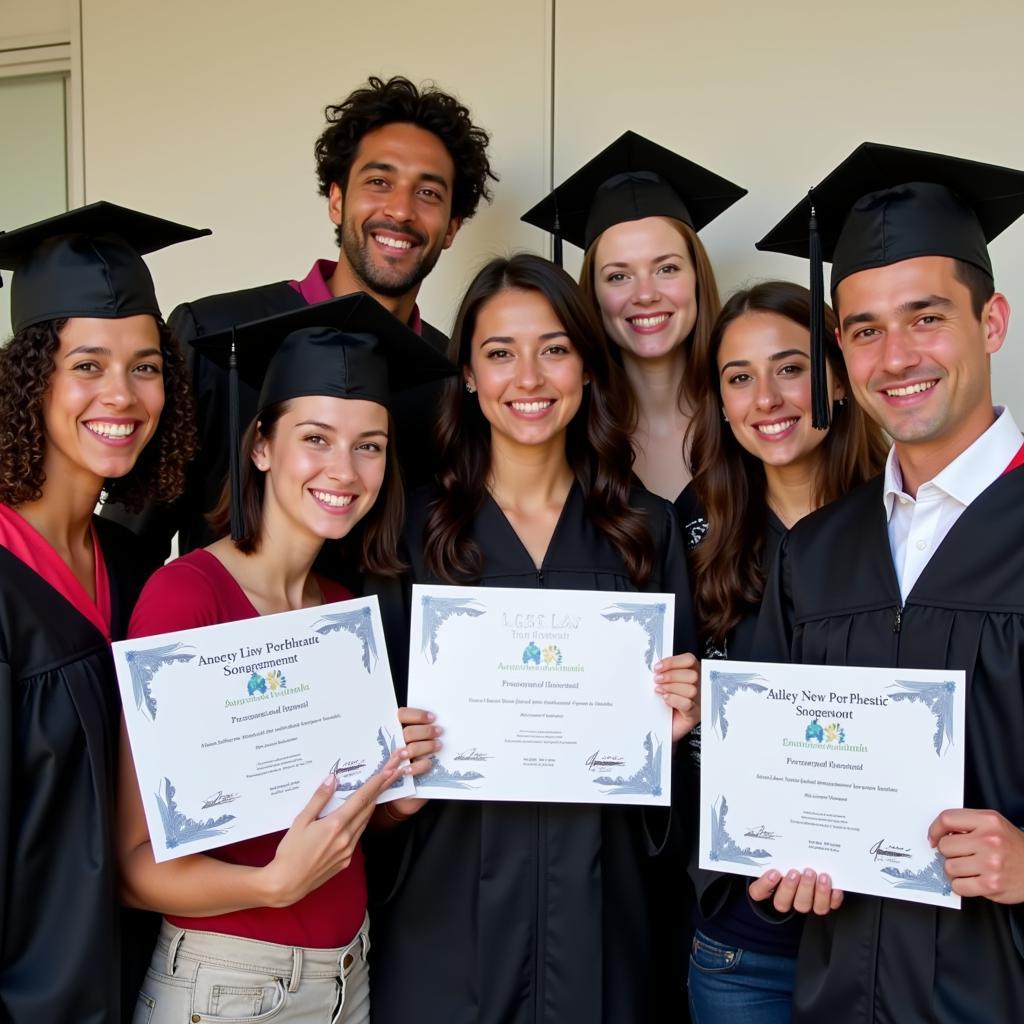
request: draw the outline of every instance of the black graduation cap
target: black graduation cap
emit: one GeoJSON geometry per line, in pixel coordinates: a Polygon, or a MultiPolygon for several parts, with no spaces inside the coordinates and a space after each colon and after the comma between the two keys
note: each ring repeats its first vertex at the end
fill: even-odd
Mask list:
{"type": "Polygon", "coordinates": [[[992,276],[987,244],[1024,212],[1024,172],[950,156],[873,143],[863,143],[756,244],[757,249],[809,258],[811,263],[812,327],[812,423],[821,430],[829,426],[824,357],[823,261],[833,262],[831,285],[833,292],[840,281],[857,272],[923,256],[945,256],[971,263],[992,276]]]}
{"type": "Polygon", "coordinates": [[[46,320],[69,317],[121,318],[141,314],[160,316],[152,279],[142,255],[177,243],[211,234],[211,230],[192,228],[110,203],[101,201],[7,232],[0,232],[0,269],[14,272],[11,295],[11,320],[15,333],[46,320]]]}
{"type": "Polygon", "coordinates": [[[236,540],[242,534],[239,467],[241,427],[238,408],[238,377],[258,391],[257,416],[272,405],[295,398],[313,395],[368,400],[388,407],[392,394],[454,375],[457,369],[439,352],[367,294],[360,292],[192,339],[189,343],[200,353],[230,371],[229,407],[231,504],[231,533],[236,540]]]}
{"type": "Polygon", "coordinates": [[[555,234],[556,261],[560,263],[560,242],[562,237],[585,251],[604,230],[618,223],[655,216],[663,216],[678,219],[698,231],[746,194],[746,190],[697,164],[631,131],[627,131],[570,177],[523,216],[521,220],[555,234]]]}

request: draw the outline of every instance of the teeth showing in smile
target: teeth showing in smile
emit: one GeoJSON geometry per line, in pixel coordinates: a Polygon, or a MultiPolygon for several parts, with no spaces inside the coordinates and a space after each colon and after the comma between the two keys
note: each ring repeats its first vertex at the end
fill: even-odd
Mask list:
{"type": "Polygon", "coordinates": [[[527,413],[536,413],[544,410],[548,408],[553,404],[553,400],[541,400],[528,402],[519,401],[510,403],[513,409],[518,412],[527,413]]]}
{"type": "Polygon", "coordinates": [[[797,422],[797,418],[793,418],[770,424],[759,424],[756,429],[761,433],[768,435],[777,435],[787,430],[797,422]]]}
{"type": "Polygon", "coordinates": [[[90,431],[99,436],[109,438],[125,438],[132,435],[135,431],[137,425],[133,423],[127,423],[117,424],[98,421],[91,421],[84,424],[90,431]]]}
{"type": "Polygon", "coordinates": [[[345,507],[351,504],[354,499],[354,495],[338,495],[316,490],[310,491],[318,501],[333,507],[345,507]]]}
{"type": "Polygon", "coordinates": [[[658,326],[668,320],[671,314],[665,313],[652,316],[640,317],[641,316],[629,318],[629,322],[635,327],[648,328],[658,326]]]}
{"type": "Polygon", "coordinates": [[[410,241],[398,239],[382,235],[373,235],[374,239],[379,243],[390,248],[397,250],[409,250],[413,245],[410,241]]]}
{"type": "Polygon", "coordinates": [[[892,397],[903,397],[921,393],[931,389],[936,385],[937,381],[929,381],[907,386],[889,389],[884,390],[886,395],[892,397]]]}

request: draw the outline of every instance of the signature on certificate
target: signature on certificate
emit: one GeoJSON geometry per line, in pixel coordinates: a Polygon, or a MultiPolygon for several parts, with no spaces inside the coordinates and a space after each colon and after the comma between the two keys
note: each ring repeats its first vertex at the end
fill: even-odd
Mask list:
{"type": "Polygon", "coordinates": [[[763,824],[750,829],[744,833],[745,837],[755,838],[767,840],[774,840],[780,838],[780,835],[768,830],[763,824]]]}
{"type": "Polygon", "coordinates": [[[875,861],[882,859],[893,859],[910,858],[912,855],[909,849],[893,845],[886,845],[886,841],[883,838],[873,845],[869,851],[873,856],[875,861]]]}
{"type": "Polygon", "coordinates": [[[232,803],[240,798],[239,794],[231,793],[225,793],[219,790],[217,793],[207,798],[202,805],[202,809],[206,809],[217,806],[232,803]]]}
{"type": "Polygon", "coordinates": [[[352,774],[365,768],[366,760],[350,760],[344,762],[338,757],[328,771],[337,777],[345,775],[352,774]]]}
{"type": "Polygon", "coordinates": [[[589,756],[585,761],[586,766],[592,771],[602,770],[607,768],[623,766],[625,763],[625,759],[618,755],[601,754],[599,750],[589,756]]]}
{"type": "Polygon", "coordinates": [[[475,747],[462,752],[457,753],[452,760],[459,761],[472,761],[483,762],[492,759],[493,755],[479,751],[475,747]]]}

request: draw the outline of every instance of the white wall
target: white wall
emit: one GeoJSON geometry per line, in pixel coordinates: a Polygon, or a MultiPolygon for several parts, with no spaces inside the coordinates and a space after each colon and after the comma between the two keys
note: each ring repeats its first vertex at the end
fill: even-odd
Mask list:
{"type": "MultiPolygon", "coordinates": [[[[315,189],[311,152],[325,103],[339,99],[373,72],[431,79],[462,97],[494,135],[494,162],[502,176],[495,205],[469,224],[428,280],[421,295],[425,316],[446,328],[467,277],[488,253],[524,247],[547,251],[547,237],[517,220],[547,190],[552,72],[554,66],[554,177],[560,180],[628,127],[650,136],[748,187],[750,195],[703,232],[725,293],[748,279],[782,276],[805,281],[804,262],[755,252],[752,244],[812,185],[863,140],[886,142],[1024,167],[1024,133],[1019,129],[1024,73],[1018,46],[1024,33],[1024,6],[1017,0],[976,0],[967,7],[940,0],[861,0],[856,6],[810,0],[683,3],[678,0],[520,0],[515,4],[465,0],[367,5],[337,0],[199,0],[82,0],[87,199],[108,198],[214,228],[216,236],[151,258],[163,303],[303,273],[316,256],[334,255],[332,227],[315,189]]],[[[995,360],[996,395],[1024,422],[1024,397],[1017,382],[1024,370],[1024,221],[991,245],[998,283],[1018,310],[1009,343],[995,360]]]]}
{"type": "Polygon", "coordinates": [[[502,177],[496,204],[470,220],[423,287],[420,304],[427,319],[446,329],[469,276],[489,253],[527,245],[531,230],[518,223],[519,212],[546,186],[550,70],[546,38],[551,22],[547,0],[520,0],[514,5],[485,5],[469,0],[437,0],[429,4],[360,4],[330,0],[302,0],[289,4],[268,0],[86,0],[83,13],[86,180],[88,201],[104,198],[214,229],[214,236],[151,257],[163,308],[203,294],[304,275],[315,258],[338,255],[325,201],[317,195],[312,153],[326,103],[339,101],[370,74],[403,74],[418,82],[430,78],[468,103],[477,122],[493,131],[493,163],[502,177]]]}

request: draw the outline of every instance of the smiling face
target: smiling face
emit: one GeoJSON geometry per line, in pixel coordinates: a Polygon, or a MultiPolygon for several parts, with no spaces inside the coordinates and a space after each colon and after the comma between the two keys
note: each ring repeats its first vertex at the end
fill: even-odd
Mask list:
{"type": "Polygon", "coordinates": [[[676,222],[666,217],[651,217],[617,224],[605,230],[597,241],[594,259],[594,285],[605,329],[611,339],[625,351],[639,358],[661,358],[679,347],[693,330],[698,313],[696,269],[685,238],[676,222]]]}
{"type": "Polygon", "coordinates": [[[163,360],[156,320],[147,314],[118,319],[70,318],[61,330],[54,368],[43,403],[46,448],[44,470],[47,480],[82,478],[88,487],[101,487],[103,481],[127,475],[156,430],[164,403],[163,360]]]}
{"type": "Polygon", "coordinates": [[[297,530],[323,540],[344,538],[374,505],[384,481],[389,426],[387,409],[375,402],[319,396],[294,398],[276,422],[270,438],[258,437],[251,456],[256,467],[265,473],[263,516],[264,533],[278,540],[287,530],[297,530]]]}
{"type": "Polygon", "coordinates": [[[479,308],[471,344],[470,365],[465,371],[465,380],[476,388],[481,411],[491,425],[492,439],[520,446],[565,445],[565,430],[581,406],[585,376],[583,362],[547,299],[536,291],[509,289],[494,295],[479,308]]]}
{"type": "MultiPolygon", "coordinates": [[[[743,313],[726,328],[718,352],[719,382],[725,416],[738,443],[749,453],[769,467],[791,466],[816,459],[827,432],[812,428],[810,369],[810,335],[807,329],[779,314],[759,311],[743,313]]],[[[829,371],[828,379],[832,400],[845,397],[829,371]]]]}
{"type": "Polygon", "coordinates": [[[989,357],[1003,345],[1009,313],[1005,298],[997,293],[985,305],[980,319],[974,315],[969,288],[957,278],[953,259],[929,255],[850,275],[839,283],[836,294],[842,347],[854,395],[860,404],[899,445],[944,446],[955,458],[992,423],[989,357]]]}
{"type": "Polygon", "coordinates": [[[392,123],[368,132],[360,141],[344,191],[336,183],[330,188],[329,205],[332,222],[341,226],[341,259],[347,262],[356,278],[371,292],[393,298],[402,297],[417,287],[437,262],[441,252],[451,245],[460,223],[450,215],[455,173],[453,160],[438,135],[408,123],[392,123]]]}

